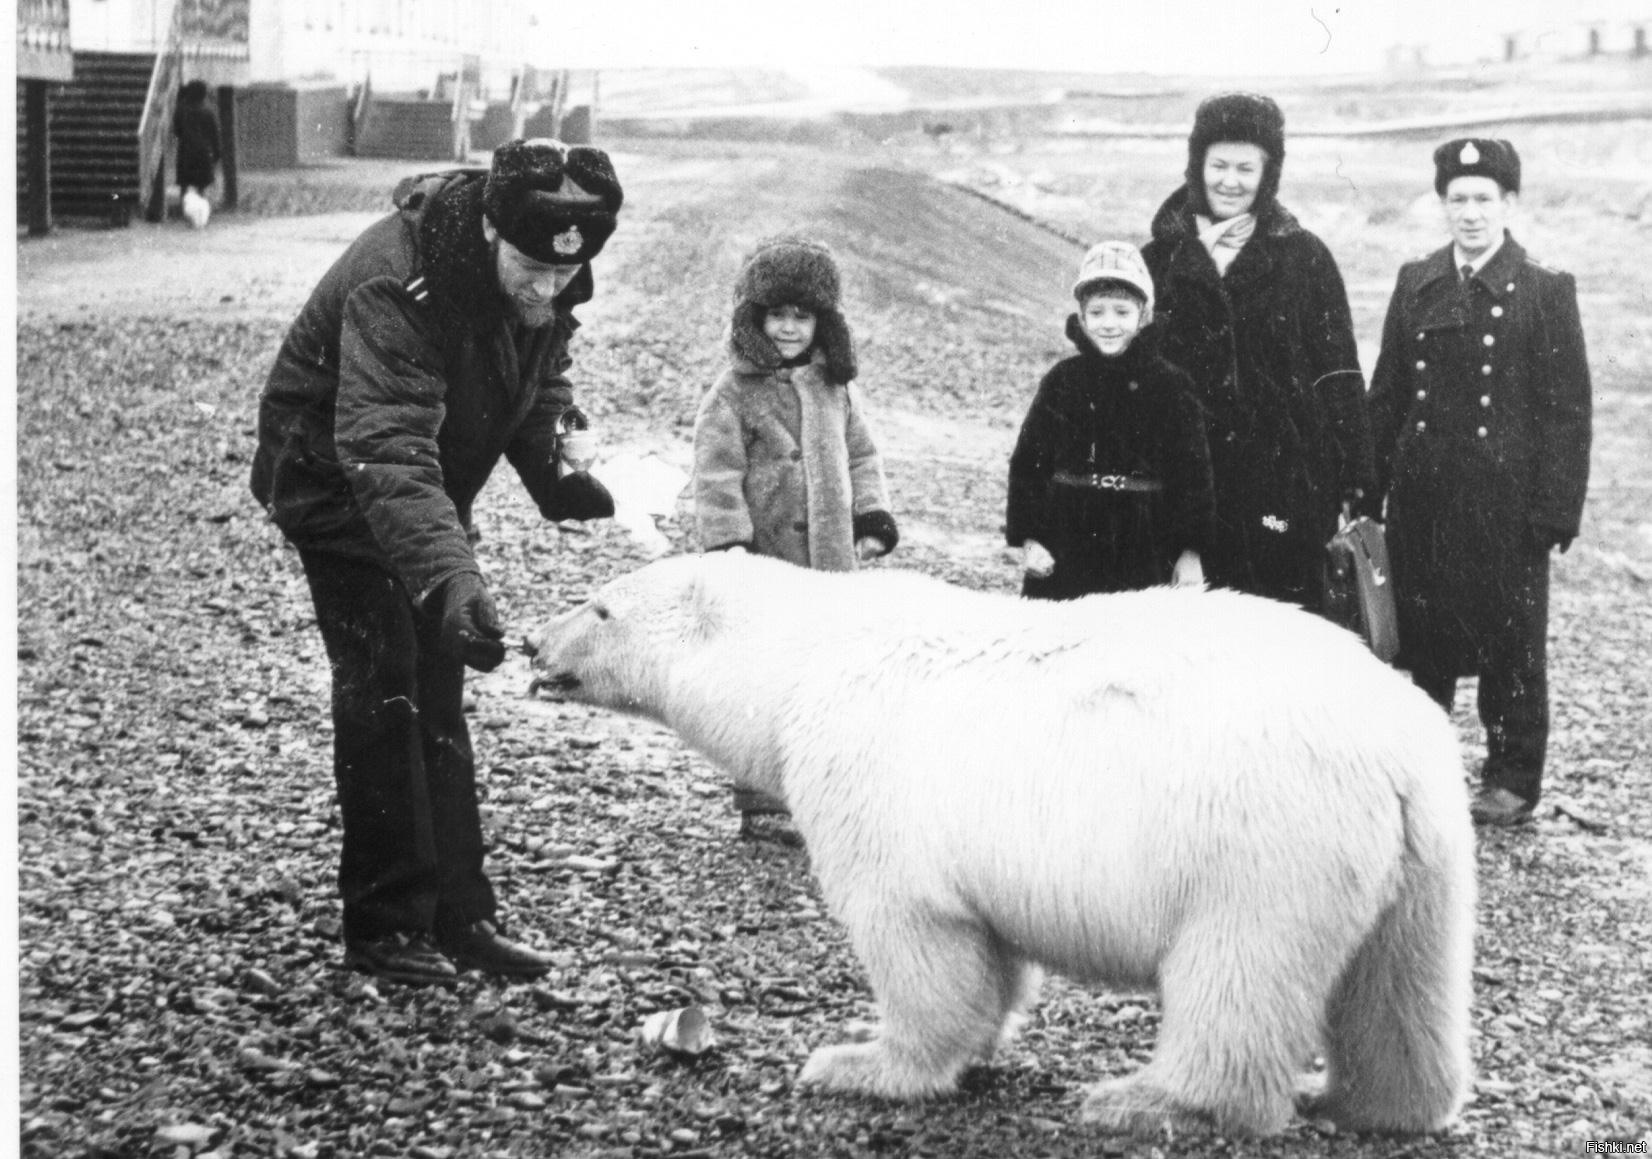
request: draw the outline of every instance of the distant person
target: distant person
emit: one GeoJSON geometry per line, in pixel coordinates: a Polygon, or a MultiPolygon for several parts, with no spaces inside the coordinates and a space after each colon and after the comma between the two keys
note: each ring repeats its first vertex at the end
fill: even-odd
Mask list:
{"type": "Polygon", "coordinates": [[[215,181],[215,170],[222,156],[218,119],[208,104],[209,87],[201,80],[193,80],[181,86],[173,120],[173,130],[176,140],[175,174],[185,215],[197,229],[206,224],[207,211],[206,192],[215,181]]]}
{"type": "MultiPolygon", "coordinates": [[[[703,550],[746,550],[816,570],[845,571],[895,550],[899,538],[880,456],[872,436],[863,399],[853,385],[858,371],[851,331],[841,311],[840,273],[829,248],[801,238],[779,237],[760,244],[745,260],[734,287],[734,305],[727,341],[730,364],[702,399],[695,422],[693,492],[698,538],[703,550]]],[[[781,802],[742,790],[735,793],[746,833],[754,814],[785,812],[781,802]]]]}
{"type": "Polygon", "coordinates": [[[1286,601],[1317,611],[1321,608],[1326,543],[1337,529],[1340,509],[1375,486],[1363,383],[1344,284],[1330,251],[1277,200],[1285,148],[1283,114],[1275,102],[1262,94],[1230,93],[1208,98],[1198,107],[1190,136],[1185,182],[1158,210],[1143,254],[1155,282],[1165,358],[1190,374],[1205,410],[1215,486],[1216,528],[1202,564],[1209,583],[1286,601]]]}
{"type": "Polygon", "coordinates": [[[608,156],[598,149],[538,139],[506,142],[495,151],[490,171],[461,170],[409,179],[396,191],[396,210],[367,229],[325,274],[285,337],[261,399],[251,487],[278,527],[298,549],[331,667],[334,769],[344,824],[340,877],[346,964],[369,974],[412,984],[449,982],[464,967],[520,977],[544,974],[551,960],[506,936],[486,872],[472,747],[462,707],[465,667],[491,672],[506,656],[502,625],[473,548],[472,506],[501,456],[507,458],[547,520],[585,520],[612,516],[612,498],[588,472],[559,467],[560,428],[582,425],[567,377],[575,308],[593,297],[592,262],[616,227],[623,192],[608,156]]]}
{"type": "Polygon", "coordinates": [[[1158,355],[1153,283],[1139,253],[1128,242],[1110,241],[1093,246],[1083,259],[1072,291],[1079,309],[1066,320],[1066,336],[1077,350],[1045,374],[1025,419],[1010,464],[1006,532],[1008,545],[1021,548],[1026,597],[1064,599],[1171,583],[1202,585],[1201,558],[1212,533],[1214,498],[1203,416],[1190,378],[1158,355]]]}
{"type": "Polygon", "coordinates": [[[1549,724],[1546,657],[1550,551],[1565,551],[1579,531],[1588,478],[1591,437],[1591,388],[1574,278],[1533,261],[1507,230],[1521,187],[1520,157],[1508,141],[1468,137],[1444,143],[1434,153],[1435,182],[1451,241],[1438,251],[1402,267],[1387,315],[1370,401],[1399,615],[1400,665],[1449,712],[1459,676],[1478,674],[1478,711],[1486,729],[1488,751],[1472,810],[1476,823],[1505,826],[1529,821],[1540,795],[1549,724]]]}

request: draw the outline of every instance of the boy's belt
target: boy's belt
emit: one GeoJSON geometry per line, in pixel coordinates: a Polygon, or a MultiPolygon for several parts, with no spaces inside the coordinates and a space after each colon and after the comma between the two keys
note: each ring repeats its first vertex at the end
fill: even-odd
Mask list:
{"type": "Polygon", "coordinates": [[[1162,483],[1155,479],[1115,474],[1080,474],[1062,471],[1057,471],[1052,475],[1054,482],[1065,485],[1126,492],[1160,492],[1163,488],[1162,483]]]}

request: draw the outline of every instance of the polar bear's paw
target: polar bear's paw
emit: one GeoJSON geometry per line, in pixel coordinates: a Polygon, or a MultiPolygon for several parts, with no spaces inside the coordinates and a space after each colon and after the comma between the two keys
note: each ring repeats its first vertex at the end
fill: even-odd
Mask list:
{"type": "Polygon", "coordinates": [[[1187,1133],[1207,1133],[1212,1125],[1207,1115],[1183,1104],[1167,1091],[1141,1076],[1107,1081],[1090,1087],[1081,1109],[1081,1121],[1111,1132],[1129,1134],[1141,1138],[1164,1138],[1187,1133]]]}
{"type": "Polygon", "coordinates": [[[811,1054],[798,1079],[798,1084],[832,1091],[865,1094],[896,1100],[919,1099],[952,1091],[956,1084],[956,1074],[939,1073],[903,1062],[890,1052],[884,1039],[878,1039],[818,1048],[811,1054]]]}

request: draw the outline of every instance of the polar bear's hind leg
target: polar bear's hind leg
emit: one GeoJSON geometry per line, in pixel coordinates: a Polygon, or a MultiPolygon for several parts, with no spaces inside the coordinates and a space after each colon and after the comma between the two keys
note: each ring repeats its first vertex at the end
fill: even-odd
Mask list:
{"type": "MultiPolygon", "coordinates": [[[[1081,1110],[1084,1120],[1107,1129],[1144,1136],[1211,1127],[1225,1134],[1263,1136],[1279,1132],[1291,1119],[1298,1073],[1318,1045],[1320,1018],[1331,983],[1317,955],[1339,953],[1335,938],[1300,946],[1238,913],[1217,911],[1184,925],[1159,969],[1163,1017],[1153,1057],[1139,1073],[1092,1087],[1081,1110]]],[[[1351,940],[1357,933],[1352,924],[1335,932],[1351,940]]]]}

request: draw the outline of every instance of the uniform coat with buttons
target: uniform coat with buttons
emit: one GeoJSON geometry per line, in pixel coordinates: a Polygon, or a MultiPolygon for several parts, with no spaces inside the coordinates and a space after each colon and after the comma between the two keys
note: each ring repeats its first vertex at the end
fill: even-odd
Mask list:
{"type": "Polygon", "coordinates": [[[1481,674],[1481,714],[1488,717],[1488,779],[1534,801],[1547,728],[1545,666],[1549,548],[1576,535],[1586,494],[1591,433],[1590,381],[1573,277],[1534,263],[1510,236],[1466,284],[1454,266],[1451,245],[1401,269],[1388,312],[1370,402],[1399,614],[1402,664],[1446,702],[1457,675],[1481,674]]]}
{"type": "Polygon", "coordinates": [[[1164,356],[1190,374],[1206,411],[1216,493],[1216,535],[1203,564],[1209,583],[1319,608],[1326,543],[1335,531],[1340,503],[1355,492],[1374,486],[1364,388],[1344,285],[1328,247],[1275,201],[1257,207],[1254,234],[1222,275],[1200,241],[1185,186],[1159,208],[1143,255],[1156,284],[1156,316],[1165,328],[1164,356]]]}
{"type": "Polygon", "coordinates": [[[1176,559],[1185,551],[1206,552],[1211,537],[1214,501],[1203,414],[1188,376],[1157,354],[1157,327],[1149,326],[1123,353],[1109,358],[1098,351],[1075,315],[1068,318],[1066,333],[1079,352],[1055,364],[1042,380],[1025,419],[1010,464],[1005,538],[1012,547],[1034,540],[1049,550],[1057,563],[1051,576],[1026,576],[1022,593],[1030,598],[1067,599],[1092,593],[1136,589],[1169,582],[1176,559]],[[1135,490],[1061,482],[1058,475],[1130,480],[1137,486],[1155,485],[1158,490],[1135,490]]]}
{"type": "Polygon", "coordinates": [[[855,540],[869,534],[893,548],[896,536],[883,469],[858,392],[852,384],[832,384],[824,375],[825,356],[818,348],[805,366],[764,369],[737,355],[703,399],[696,420],[693,490],[700,541],[707,551],[741,544],[755,552],[819,570],[852,570],[856,565],[855,540]]]}

